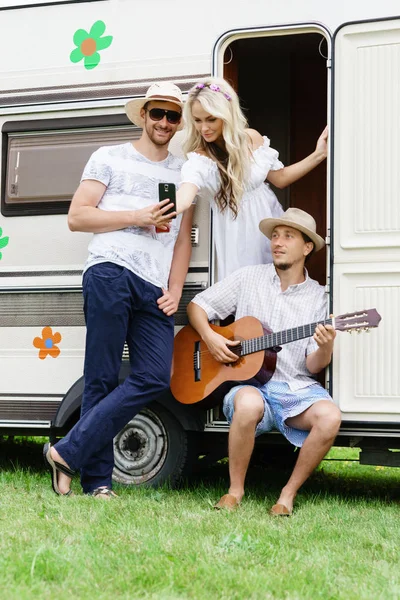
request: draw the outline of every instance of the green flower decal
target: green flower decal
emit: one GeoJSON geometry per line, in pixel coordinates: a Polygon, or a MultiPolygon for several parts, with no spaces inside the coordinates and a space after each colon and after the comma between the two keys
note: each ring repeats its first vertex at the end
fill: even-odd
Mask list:
{"type": "Polygon", "coordinates": [[[84,59],[84,67],[87,69],[93,69],[100,63],[100,56],[99,51],[108,48],[111,44],[114,36],[106,36],[102,37],[105,31],[106,27],[105,23],[100,20],[94,23],[91,28],[89,33],[83,29],[78,29],[73,36],[73,41],[77,47],[71,52],[70,57],[71,62],[76,63],[84,59]]]}
{"type": "MultiPolygon", "coordinates": [[[[2,237],[2,230],[0,227],[0,249],[4,248],[8,245],[9,241],[9,237],[2,237]]],[[[2,258],[2,254],[0,251],[0,259],[2,258]]]]}

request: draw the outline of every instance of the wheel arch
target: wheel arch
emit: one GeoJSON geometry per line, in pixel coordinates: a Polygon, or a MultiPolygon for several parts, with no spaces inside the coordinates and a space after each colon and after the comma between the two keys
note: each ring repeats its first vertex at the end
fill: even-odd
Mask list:
{"type": "MultiPolygon", "coordinates": [[[[203,431],[206,420],[206,410],[193,405],[184,405],[175,400],[169,389],[155,399],[159,403],[168,409],[180,423],[185,430],[190,431],[203,431]]],[[[55,429],[62,429],[79,414],[84,388],[84,378],[82,375],[70,388],[65,395],[58,409],[51,427],[55,429]]],[[[119,378],[120,384],[124,381],[129,372],[129,363],[124,361],[121,367],[119,378]]]]}

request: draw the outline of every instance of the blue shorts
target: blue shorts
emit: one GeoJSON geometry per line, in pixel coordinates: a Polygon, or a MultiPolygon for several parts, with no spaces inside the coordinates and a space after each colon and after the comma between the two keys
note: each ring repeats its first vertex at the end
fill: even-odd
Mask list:
{"type": "Polygon", "coordinates": [[[275,428],[281,432],[289,442],[296,446],[301,447],[308,435],[309,431],[300,430],[286,425],[286,419],[296,416],[302,413],[318,401],[323,400],[333,401],[329,394],[320,384],[316,382],[309,386],[298,390],[292,391],[287,383],[279,381],[270,381],[259,388],[252,386],[247,386],[244,384],[236,386],[224,397],[223,406],[223,412],[230,425],[232,420],[234,411],[234,397],[238,390],[244,387],[251,387],[258,390],[264,402],[264,414],[257,426],[255,435],[257,436],[270,431],[275,428]]]}

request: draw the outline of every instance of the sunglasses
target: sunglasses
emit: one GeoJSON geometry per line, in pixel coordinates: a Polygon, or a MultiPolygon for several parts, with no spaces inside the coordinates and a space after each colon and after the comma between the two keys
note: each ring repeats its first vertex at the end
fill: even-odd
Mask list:
{"type": "Polygon", "coordinates": [[[180,122],[182,115],[181,113],[177,111],[164,109],[160,108],[154,108],[145,110],[149,113],[150,118],[154,121],[160,121],[166,116],[168,123],[172,124],[176,124],[180,122]]]}

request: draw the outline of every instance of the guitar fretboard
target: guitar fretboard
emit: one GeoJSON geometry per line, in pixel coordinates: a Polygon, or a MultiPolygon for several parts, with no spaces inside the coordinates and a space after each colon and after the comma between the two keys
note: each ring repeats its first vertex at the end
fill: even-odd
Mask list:
{"type": "Polygon", "coordinates": [[[315,329],[318,324],[327,325],[325,324],[332,325],[333,319],[331,318],[325,320],[312,323],[279,332],[270,333],[263,336],[242,341],[241,346],[241,351],[240,355],[243,356],[292,342],[309,337],[313,336],[315,329]]]}

